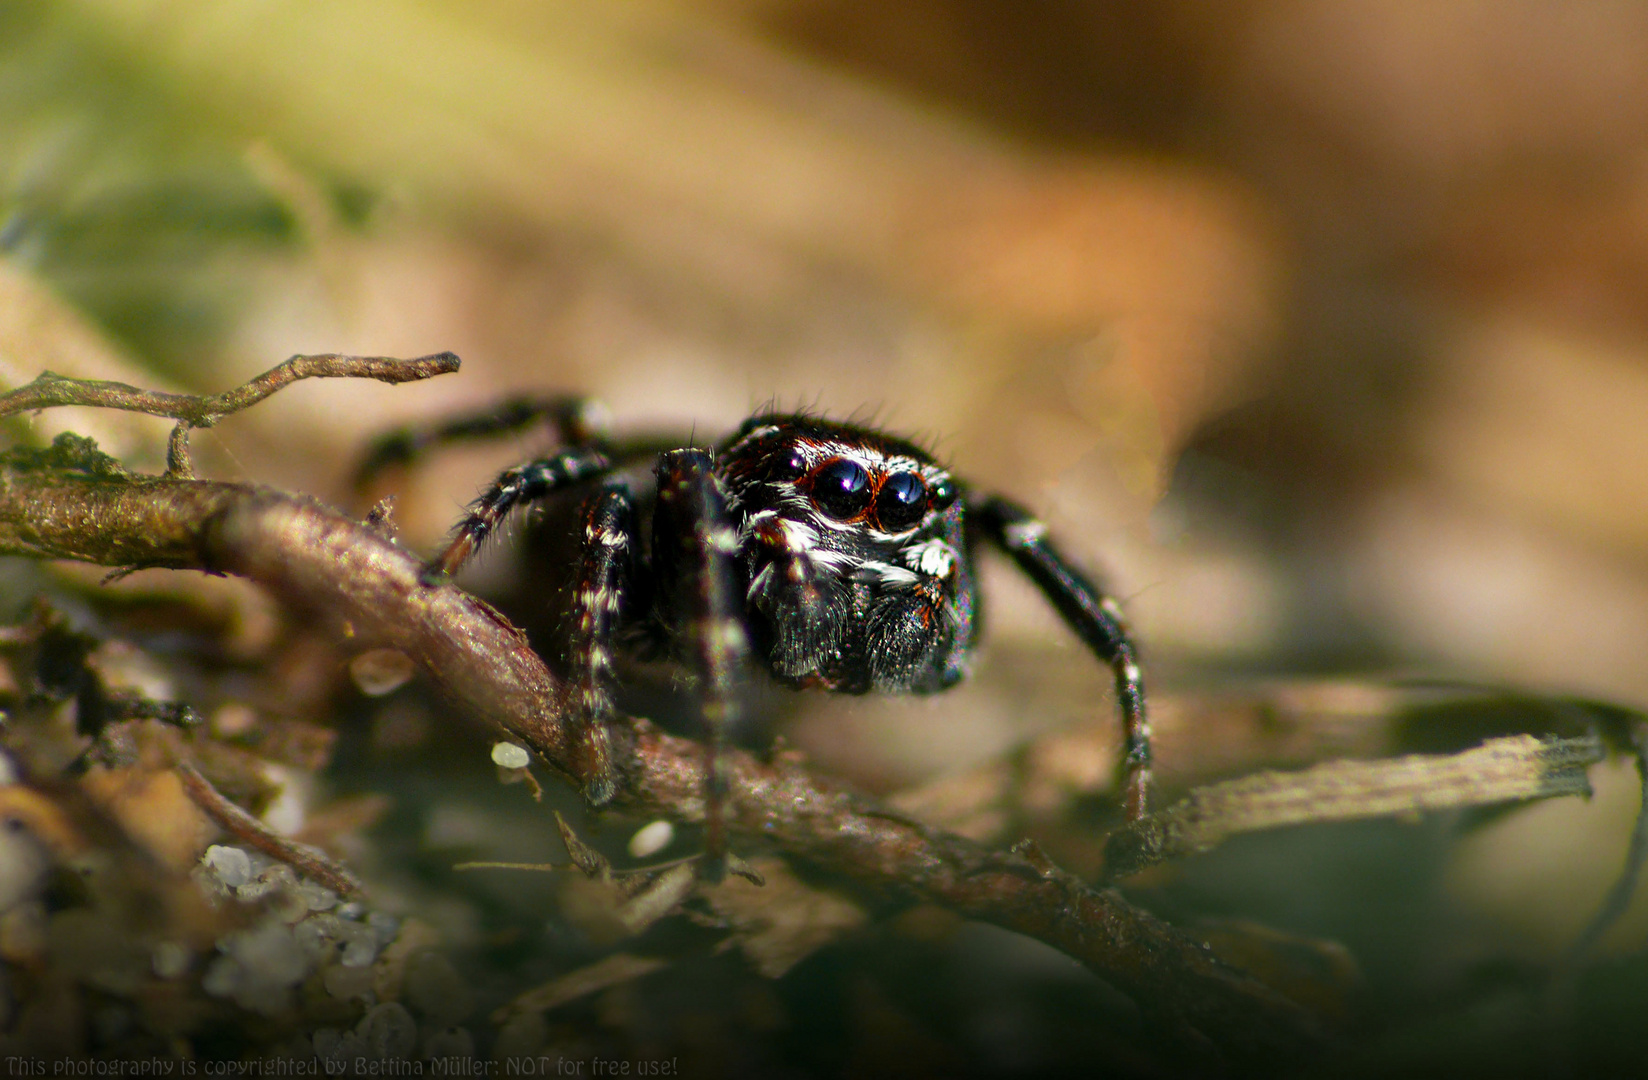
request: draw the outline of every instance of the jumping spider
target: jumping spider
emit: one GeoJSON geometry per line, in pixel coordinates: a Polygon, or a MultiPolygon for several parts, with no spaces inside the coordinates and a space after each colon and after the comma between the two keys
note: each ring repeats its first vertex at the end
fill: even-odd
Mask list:
{"type": "Polygon", "coordinates": [[[918,446],[869,428],[808,415],[757,414],[716,447],[684,446],[678,441],[610,438],[597,408],[584,398],[514,401],[492,412],[392,435],[376,444],[357,477],[363,483],[386,465],[409,462],[431,446],[551,421],[561,448],[503,473],[471,504],[444,552],[428,564],[423,579],[433,585],[456,573],[512,510],[559,495],[576,494],[582,536],[568,605],[563,673],[569,681],[568,713],[579,735],[578,769],[588,801],[598,805],[614,797],[618,778],[610,734],[614,649],[638,637],[651,637],[692,674],[707,734],[706,847],[715,866],[724,845],[722,813],[728,792],[720,751],[736,707],[735,678],[752,654],[784,685],[856,694],[877,691],[931,693],[964,679],[979,629],[974,552],[983,540],[997,545],[1033,580],[1066,623],[1113,672],[1125,736],[1124,812],[1132,820],[1144,815],[1152,754],[1140,673],[1121,611],[1048,541],[1044,525],[1012,502],[970,490],[918,446]],[[636,479],[649,462],[655,484],[636,479]]]}

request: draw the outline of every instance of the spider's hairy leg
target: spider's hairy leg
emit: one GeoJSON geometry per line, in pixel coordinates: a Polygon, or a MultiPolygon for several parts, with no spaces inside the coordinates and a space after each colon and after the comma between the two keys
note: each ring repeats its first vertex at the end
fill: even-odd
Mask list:
{"type": "Polygon", "coordinates": [[[665,619],[679,636],[697,679],[706,738],[705,799],[705,856],[700,870],[708,880],[719,880],[724,873],[726,846],[725,805],[730,793],[724,749],[735,715],[738,679],[749,650],[741,615],[742,597],[738,582],[738,538],[727,511],[725,498],[714,475],[712,455],[705,450],[685,449],[662,454],[657,468],[658,492],[653,524],[653,559],[665,619]]]}
{"type": "Polygon", "coordinates": [[[546,397],[517,397],[506,399],[484,411],[460,414],[433,423],[406,426],[386,433],[372,442],[356,469],[353,480],[355,491],[363,491],[386,469],[413,464],[434,449],[456,442],[483,439],[522,431],[541,422],[550,428],[558,445],[570,447],[599,447],[605,445],[607,434],[607,410],[598,401],[581,395],[560,395],[546,397]]]}
{"type": "Polygon", "coordinates": [[[470,505],[468,512],[455,528],[452,539],[444,552],[425,567],[423,578],[429,585],[456,573],[514,508],[546,498],[555,493],[608,472],[611,467],[606,455],[592,448],[582,447],[568,449],[505,471],[470,505]]]}
{"type": "Polygon", "coordinates": [[[1035,583],[1060,615],[1100,660],[1112,668],[1124,731],[1123,811],[1129,822],[1148,814],[1148,793],[1151,780],[1151,735],[1137,655],[1120,608],[1113,599],[1103,593],[1046,538],[1046,525],[1020,506],[991,496],[968,508],[970,516],[983,527],[987,536],[1008,554],[1035,583]]]}
{"type": "Polygon", "coordinates": [[[574,766],[584,785],[584,794],[592,805],[603,805],[615,795],[617,778],[612,749],[612,655],[620,616],[631,585],[636,536],[634,501],[626,485],[610,482],[582,506],[582,554],[573,587],[567,648],[567,712],[575,728],[574,766]]]}

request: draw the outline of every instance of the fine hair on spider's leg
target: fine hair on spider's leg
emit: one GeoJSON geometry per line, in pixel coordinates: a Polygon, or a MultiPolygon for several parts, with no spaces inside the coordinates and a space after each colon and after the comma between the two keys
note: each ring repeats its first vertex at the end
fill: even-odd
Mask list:
{"type": "Polygon", "coordinates": [[[542,422],[552,431],[557,445],[568,447],[604,447],[608,436],[605,408],[598,401],[581,395],[561,395],[546,397],[520,397],[508,399],[486,410],[452,417],[422,426],[408,425],[375,439],[357,466],[353,480],[355,491],[362,491],[385,469],[413,464],[434,449],[462,441],[486,439],[516,433],[542,422]]]}
{"type": "Polygon", "coordinates": [[[616,792],[617,776],[611,744],[612,698],[612,655],[621,613],[631,585],[636,543],[634,499],[626,485],[611,481],[582,505],[581,557],[573,585],[567,630],[567,711],[577,735],[573,755],[577,775],[584,780],[584,795],[593,806],[607,803],[616,792]]]}
{"type": "Polygon", "coordinates": [[[738,537],[728,518],[723,494],[714,475],[712,454],[699,448],[665,452],[657,465],[658,491],[653,523],[653,559],[660,612],[695,675],[705,731],[704,856],[700,872],[706,880],[718,881],[725,873],[726,843],[725,804],[731,792],[723,748],[735,719],[738,679],[750,650],[741,620],[742,600],[737,580],[738,537]]]}
{"type": "Polygon", "coordinates": [[[1046,538],[1046,525],[1020,506],[991,496],[969,510],[988,536],[1030,577],[1065,621],[1100,660],[1112,668],[1124,732],[1123,811],[1128,821],[1137,821],[1148,814],[1148,796],[1151,779],[1151,735],[1137,655],[1119,606],[1099,589],[1046,538]]]}
{"type": "Polygon", "coordinates": [[[546,498],[555,493],[608,472],[611,466],[606,455],[592,448],[574,447],[505,471],[470,505],[469,511],[454,529],[453,537],[445,551],[426,566],[423,576],[426,583],[433,583],[455,574],[473,555],[479,547],[513,509],[546,498]]]}

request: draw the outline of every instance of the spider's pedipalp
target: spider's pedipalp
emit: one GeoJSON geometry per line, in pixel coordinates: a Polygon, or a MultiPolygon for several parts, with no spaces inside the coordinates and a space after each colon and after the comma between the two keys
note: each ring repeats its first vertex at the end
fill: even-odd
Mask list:
{"type": "Polygon", "coordinates": [[[767,653],[775,674],[782,678],[801,679],[821,670],[841,653],[841,637],[853,611],[851,591],[838,575],[831,573],[831,559],[820,557],[816,533],[807,525],[780,518],[775,510],[764,510],[745,521],[746,549],[762,566],[753,576],[745,593],[748,607],[761,615],[775,640],[767,653]]]}
{"type": "Polygon", "coordinates": [[[584,503],[580,562],[573,584],[567,627],[567,712],[576,729],[578,775],[584,778],[584,795],[594,806],[608,802],[616,792],[617,774],[611,743],[613,657],[620,617],[631,585],[636,535],[634,499],[625,484],[610,482],[584,503]]]}
{"type": "Polygon", "coordinates": [[[697,680],[701,716],[706,737],[705,856],[701,873],[712,882],[723,876],[726,850],[725,809],[730,792],[722,748],[736,719],[737,683],[749,651],[744,619],[744,598],[739,583],[739,540],[716,474],[713,454],[701,449],[683,449],[662,454],[657,465],[658,488],[653,520],[653,568],[661,619],[670,625],[697,680]]]}

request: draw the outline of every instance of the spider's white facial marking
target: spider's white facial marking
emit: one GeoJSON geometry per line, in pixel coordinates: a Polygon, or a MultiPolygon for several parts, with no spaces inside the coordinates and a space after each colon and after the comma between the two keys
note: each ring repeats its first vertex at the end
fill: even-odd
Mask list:
{"type": "Polygon", "coordinates": [[[913,571],[893,564],[871,560],[862,560],[852,572],[853,578],[877,584],[886,589],[908,588],[919,584],[921,578],[913,571]]]}
{"type": "Polygon", "coordinates": [[[912,569],[926,576],[942,579],[947,578],[952,572],[957,555],[953,548],[943,540],[935,538],[906,548],[904,554],[906,564],[912,569]]]}
{"type": "Polygon", "coordinates": [[[739,530],[745,550],[778,549],[784,557],[765,562],[747,587],[747,596],[753,598],[768,588],[775,573],[781,573],[790,584],[800,586],[821,573],[846,573],[857,567],[860,560],[850,554],[819,546],[819,533],[806,522],[780,516],[777,510],[761,510],[747,519],[739,530]]]}

